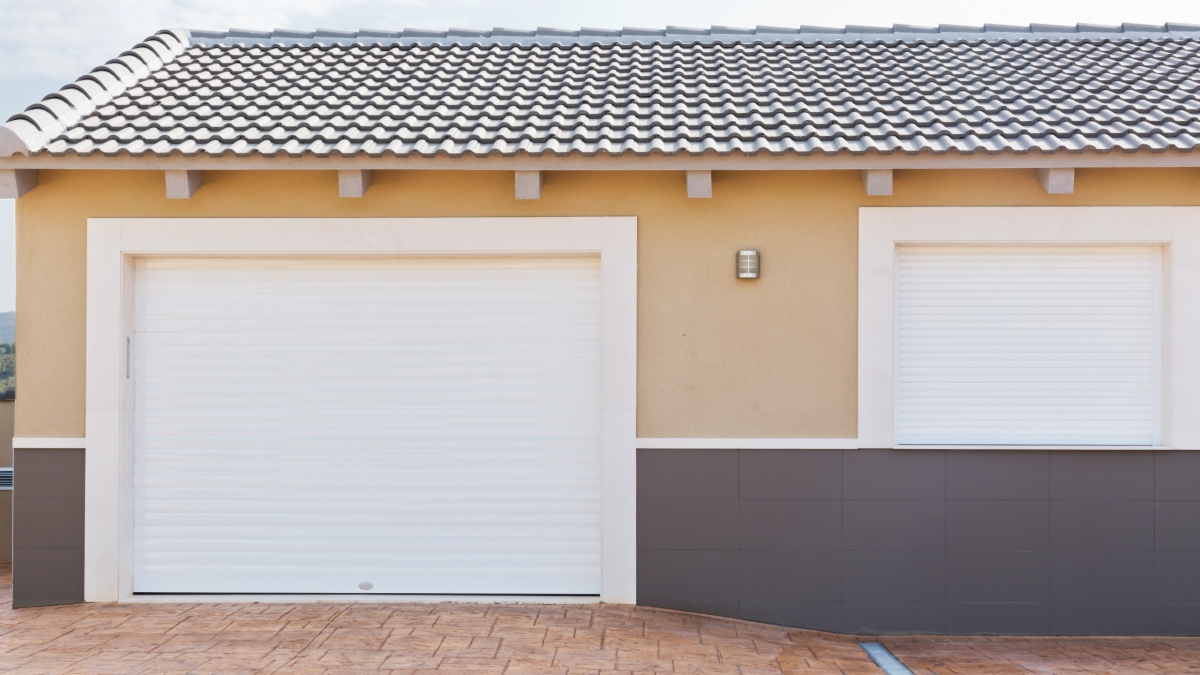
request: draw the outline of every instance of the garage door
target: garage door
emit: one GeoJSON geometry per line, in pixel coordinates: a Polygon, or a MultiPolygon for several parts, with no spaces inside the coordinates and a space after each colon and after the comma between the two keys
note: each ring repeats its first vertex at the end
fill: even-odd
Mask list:
{"type": "Polygon", "coordinates": [[[1157,247],[1000,247],[904,246],[898,253],[896,423],[898,444],[1158,445],[1159,441],[1161,250],[1157,247]]]}
{"type": "Polygon", "coordinates": [[[600,593],[601,291],[598,258],[461,259],[319,260],[204,259],[138,260],[135,267],[134,592],[307,593],[596,594],[600,593]]]}

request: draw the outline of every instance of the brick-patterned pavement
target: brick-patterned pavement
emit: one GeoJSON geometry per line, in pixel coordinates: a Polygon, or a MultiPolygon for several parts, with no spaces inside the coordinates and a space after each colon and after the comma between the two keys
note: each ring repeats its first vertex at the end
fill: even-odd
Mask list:
{"type": "Polygon", "coordinates": [[[880,639],[915,675],[1026,675],[1030,674],[1079,675],[1087,674],[1122,675],[1175,675],[1200,674],[1200,638],[1139,637],[885,637],[880,639]]]}
{"type": "MultiPolygon", "coordinates": [[[[857,645],[860,638],[632,606],[417,604],[99,604],[11,610],[11,569],[0,565],[0,672],[6,675],[274,673],[336,675],[354,673],[481,673],[530,674],[673,673],[746,675],[792,673],[881,675],[857,645]]],[[[1200,639],[1172,638],[884,638],[883,640],[916,674],[1101,673],[1200,673],[1200,639]]]]}
{"type": "Polygon", "coordinates": [[[488,673],[556,675],[650,672],[709,674],[836,673],[878,675],[878,671],[857,646],[857,639],[684,613],[621,605],[325,604],[97,604],[11,610],[11,569],[0,567],[0,673],[25,675],[137,673],[154,674],[264,673],[336,675],[354,673],[488,673]]]}

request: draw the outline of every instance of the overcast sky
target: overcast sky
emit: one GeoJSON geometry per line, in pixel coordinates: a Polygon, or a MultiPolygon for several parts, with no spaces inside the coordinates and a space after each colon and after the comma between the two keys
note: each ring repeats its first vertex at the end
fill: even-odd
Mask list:
{"type": "MultiPolygon", "coordinates": [[[[274,28],[313,29],[489,28],[584,27],[598,28],[729,25],[753,26],[937,24],[1120,23],[1200,23],[1200,0],[1010,0],[966,3],[961,0],[793,0],[251,0],[0,0],[0,120],[6,118],[160,29],[178,27],[213,29],[240,28],[265,30],[274,28]]],[[[0,312],[13,308],[12,201],[0,200],[0,312]]]]}

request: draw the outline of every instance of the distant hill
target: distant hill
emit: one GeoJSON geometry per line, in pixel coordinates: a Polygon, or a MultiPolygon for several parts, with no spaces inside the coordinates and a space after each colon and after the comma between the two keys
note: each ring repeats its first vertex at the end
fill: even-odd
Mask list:
{"type": "Polygon", "coordinates": [[[15,357],[13,345],[1,343],[11,343],[15,341],[15,312],[10,312],[0,313],[0,400],[7,401],[15,399],[15,357]]]}

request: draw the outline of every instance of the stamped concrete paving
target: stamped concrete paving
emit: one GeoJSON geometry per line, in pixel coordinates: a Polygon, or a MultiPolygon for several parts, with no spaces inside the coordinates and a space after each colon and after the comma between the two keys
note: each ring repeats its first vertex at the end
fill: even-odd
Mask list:
{"type": "Polygon", "coordinates": [[[1023,675],[1032,673],[1062,675],[1103,674],[1107,675],[1200,674],[1200,638],[1175,638],[1070,637],[1062,638],[1034,637],[887,637],[879,639],[917,675],[1023,675]]]}
{"type": "MultiPolygon", "coordinates": [[[[0,673],[25,675],[137,673],[154,674],[260,673],[337,675],[344,673],[463,673],[550,674],[651,673],[736,674],[781,673],[880,674],[856,645],[863,639],[633,606],[417,604],[109,604],[11,610],[11,572],[0,565],[0,673]]],[[[887,638],[883,639],[917,674],[1088,673],[1200,673],[1200,639],[887,638]]]]}

